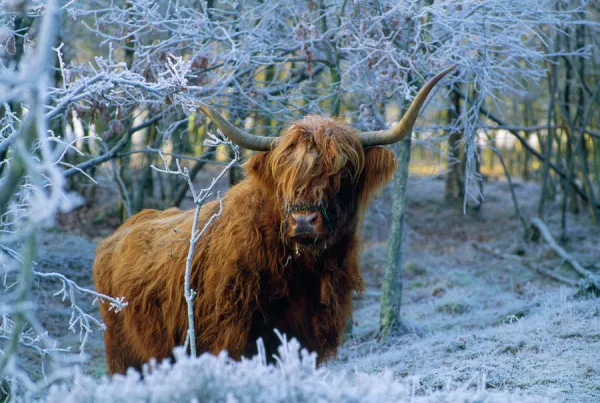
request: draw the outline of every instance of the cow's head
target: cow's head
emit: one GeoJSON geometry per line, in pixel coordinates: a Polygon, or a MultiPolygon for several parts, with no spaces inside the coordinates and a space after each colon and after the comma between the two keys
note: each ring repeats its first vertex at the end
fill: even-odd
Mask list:
{"type": "Polygon", "coordinates": [[[277,197],[281,212],[281,233],[286,242],[321,250],[356,228],[359,214],[366,205],[371,195],[391,178],[396,168],[396,160],[392,151],[378,146],[398,142],[410,133],[426,97],[437,82],[454,68],[450,67],[429,81],[417,95],[400,122],[390,129],[373,132],[358,132],[349,126],[334,119],[315,116],[309,116],[293,124],[282,137],[253,136],[243,132],[228,122],[210,107],[201,104],[200,109],[212,120],[227,137],[242,147],[262,152],[251,157],[246,165],[249,176],[259,182],[277,197]]]}

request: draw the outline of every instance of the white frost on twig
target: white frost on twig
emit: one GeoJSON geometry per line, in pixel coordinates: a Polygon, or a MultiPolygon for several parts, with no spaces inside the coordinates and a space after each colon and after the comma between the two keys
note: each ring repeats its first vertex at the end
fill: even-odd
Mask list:
{"type": "Polygon", "coordinates": [[[218,182],[239,160],[239,147],[224,136],[219,129],[217,137],[211,133],[207,133],[207,138],[204,144],[213,147],[224,145],[230,148],[234,153],[233,157],[217,176],[213,178],[209,186],[197,192],[190,177],[187,167],[182,168],[179,159],[175,160],[177,170],[175,171],[169,168],[168,158],[161,153],[159,153],[164,165],[164,170],[151,165],[153,169],[158,172],[173,175],[181,176],[187,181],[189,188],[193,196],[195,207],[194,217],[189,242],[189,248],[186,260],[186,267],[184,277],[184,295],[187,306],[188,322],[188,327],[185,344],[186,349],[189,346],[192,357],[197,357],[196,345],[195,340],[194,309],[193,302],[197,292],[191,288],[190,279],[195,245],[209,227],[222,213],[223,207],[219,192],[217,192],[217,198],[219,202],[219,210],[210,217],[204,224],[202,229],[198,230],[198,220],[201,208],[205,201],[211,196],[215,186],[218,182]]]}

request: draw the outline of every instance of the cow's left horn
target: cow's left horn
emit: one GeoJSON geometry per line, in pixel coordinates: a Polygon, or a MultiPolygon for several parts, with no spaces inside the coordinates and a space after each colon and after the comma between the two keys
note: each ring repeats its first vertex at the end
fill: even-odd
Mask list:
{"type": "Polygon", "coordinates": [[[359,133],[359,137],[363,147],[392,144],[401,140],[409,134],[419,114],[421,108],[430,92],[437,83],[446,75],[456,67],[453,65],[438,74],[426,83],[419,92],[400,121],[392,127],[386,130],[359,133]]]}
{"type": "Polygon", "coordinates": [[[226,137],[239,146],[246,149],[257,151],[268,151],[275,147],[278,138],[262,136],[255,136],[247,133],[239,129],[229,122],[215,110],[204,104],[199,103],[197,106],[221,131],[226,137]]]}

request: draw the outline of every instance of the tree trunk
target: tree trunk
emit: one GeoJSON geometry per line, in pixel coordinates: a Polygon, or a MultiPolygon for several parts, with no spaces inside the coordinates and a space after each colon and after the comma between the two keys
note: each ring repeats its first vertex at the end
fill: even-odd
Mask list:
{"type": "MultiPolygon", "coordinates": [[[[580,160],[581,168],[581,172],[583,187],[588,196],[588,207],[593,223],[598,224],[598,216],[600,212],[596,205],[596,199],[594,189],[590,177],[590,168],[588,162],[588,152],[586,143],[585,130],[588,124],[588,112],[586,105],[586,97],[584,89],[586,71],[585,66],[587,60],[580,56],[578,59],[579,64],[578,69],[579,77],[582,81],[579,86],[578,95],[578,105],[576,118],[571,131],[575,134],[575,127],[580,127],[579,136],[577,140],[576,153],[580,160]]],[[[582,49],[585,45],[585,26],[577,26],[576,31],[577,49],[582,49]]],[[[581,15],[580,18],[585,18],[585,15],[581,15]]]]}
{"type": "MultiPolygon", "coordinates": [[[[538,217],[543,220],[544,218],[544,205],[546,200],[552,196],[552,200],[554,198],[553,189],[549,183],[550,178],[549,176],[551,157],[552,159],[553,136],[555,135],[553,127],[556,122],[556,116],[554,112],[554,105],[558,88],[558,67],[556,63],[552,63],[550,67],[548,82],[550,93],[550,99],[547,114],[546,124],[547,124],[545,149],[543,150],[544,156],[542,175],[541,193],[538,208],[538,217]]],[[[560,45],[560,36],[557,36],[555,43],[555,52],[558,52],[560,45]]],[[[560,143],[558,143],[556,148],[560,149],[560,143]]],[[[542,144],[541,137],[540,139],[540,147],[542,144]]]]}
{"type": "MultiPolygon", "coordinates": [[[[459,130],[452,132],[448,139],[447,170],[445,184],[445,191],[444,198],[446,202],[452,203],[461,206],[461,202],[464,198],[464,185],[461,160],[460,142],[463,136],[463,132],[459,130]]],[[[460,114],[460,99],[454,91],[451,91],[450,96],[451,96],[452,108],[447,110],[447,121],[449,125],[456,124],[456,120],[460,114]]]]}
{"type": "MultiPolygon", "coordinates": [[[[134,214],[142,210],[146,193],[151,197],[153,196],[154,186],[154,182],[152,179],[152,170],[151,166],[155,156],[149,153],[146,157],[147,159],[143,175],[139,185],[137,196],[132,209],[132,213],[134,214]]],[[[158,133],[156,125],[152,125],[149,129],[148,139],[148,143],[155,149],[159,148],[162,141],[162,134],[158,133]]]]}
{"type": "MultiPolygon", "coordinates": [[[[523,111],[523,119],[525,126],[529,126],[533,124],[533,115],[534,111],[530,94],[528,93],[525,97],[523,111]]],[[[530,169],[531,161],[530,154],[527,149],[523,146],[523,163],[521,175],[523,180],[528,181],[530,178],[530,169]]],[[[523,137],[529,142],[530,133],[526,132],[523,132],[523,137]]]]}
{"type": "Polygon", "coordinates": [[[402,330],[401,313],[402,291],[402,274],[403,252],[402,246],[403,230],[403,225],[406,212],[406,190],[408,179],[408,171],[410,159],[411,143],[411,136],[407,136],[404,140],[394,146],[398,162],[398,166],[393,179],[393,191],[392,220],[387,252],[387,262],[382,286],[380,328],[383,335],[402,330]]]}
{"type": "Polygon", "coordinates": [[[600,189],[600,140],[596,139],[593,139],[594,158],[595,178],[597,189],[600,189]]]}
{"type": "MultiPolygon", "coordinates": [[[[565,163],[567,173],[567,177],[564,182],[564,191],[561,209],[561,241],[566,242],[568,238],[567,231],[567,208],[570,202],[572,212],[576,214],[577,210],[576,204],[577,200],[572,196],[572,192],[571,182],[574,178],[574,166],[575,162],[573,156],[573,147],[571,135],[567,130],[562,131],[566,136],[565,163]]],[[[571,119],[571,110],[570,105],[571,97],[572,65],[567,61],[565,67],[566,71],[565,86],[563,96],[563,101],[564,119],[568,121],[571,119]]],[[[571,51],[570,40],[567,33],[564,35],[566,50],[571,51]]]]}

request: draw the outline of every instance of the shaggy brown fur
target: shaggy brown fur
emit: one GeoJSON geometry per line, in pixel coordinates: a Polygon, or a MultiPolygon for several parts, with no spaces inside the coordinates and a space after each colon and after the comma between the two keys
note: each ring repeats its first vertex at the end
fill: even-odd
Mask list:
{"type": "MultiPolygon", "coordinates": [[[[352,292],[363,290],[363,283],[358,264],[359,238],[357,231],[362,214],[371,195],[391,178],[396,166],[393,152],[379,147],[363,149],[353,129],[332,119],[308,117],[293,125],[274,150],[254,155],[246,165],[247,179],[230,189],[223,199],[223,211],[197,243],[193,260],[191,286],[198,292],[194,301],[197,350],[217,353],[225,349],[235,359],[256,353],[256,338],[263,337],[268,354],[274,353],[278,344],[273,329],[297,338],[308,350],[318,352],[320,362],[335,354],[351,311],[352,292]],[[286,219],[292,210],[306,205],[319,205],[328,223],[328,233],[310,245],[299,244],[286,235],[286,219]]],[[[173,348],[184,343],[187,323],[183,281],[194,211],[171,209],[165,211],[145,210],[131,218],[112,235],[99,244],[93,270],[97,291],[113,296],[124,296],[130,305],[117,314],[101,304],[101,312],[107,326],[105,337],[108,367],[111,374],[125,372],[128,367],[139,368],[152,357],[160,359],[170,356],[173,348]]],[[[214,201],[201,209],[199,228],[219,209],[214,201]]]]}

